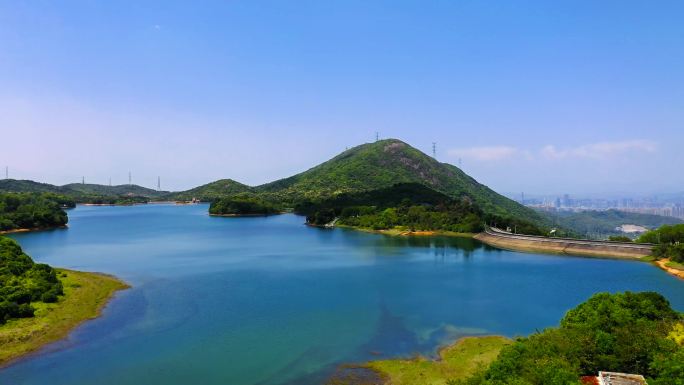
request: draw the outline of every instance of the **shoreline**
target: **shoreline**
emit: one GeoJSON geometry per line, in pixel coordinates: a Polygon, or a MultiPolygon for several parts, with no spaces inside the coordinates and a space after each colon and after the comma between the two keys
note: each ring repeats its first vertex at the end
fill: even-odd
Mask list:
{"type": "Polygon", "coordinates": [[[55,303],[33,302],[32,306],[36,309],[34,317],[28,318],[13,319],[0,326],[0,369],[11,365],[16,362],[41,352],[46,347],[68,337],[70,333],[87,321],[100,317],[107,304],[112,300],[119,291],[129,289],[130,285],[116,277],[105,273],[87,272],[56,268],[63,285],[65,294],[55,303]]]}
{"type": "Polygon", "coordinates": [[[513,343],[512,339],[497,335],[486,335],[484,336],[464,336],[438,348],[436,357],[432,358],[420,355],[410,358],[401,357],[370,361],[357,366],[374,372],[383,379],[383,385],[403,385],[419,383],[435,383],[430,380],[459,379],[465,379],[474,373],[483,365],[488,365],[496,358],[503,347],[513,343]]]}
{"type": "MultiPolygon", "coordinates": [[[[383,235],[390,236],[405,236],[409,237],[413,236],[420,237],[429,237],[433,236],[437,237],[442,236],[446,237],[467,238],[474,238],[478,235],[475,233],[462,233],[447,231],[436,230],[428,231],[422,231],[424,230],[417,231],[390,229],[377,230],[365,228],[343,225],[334,225],[338,228],[383,235]]],[[[308,226],[324,228],[323,226],[308,225],[308,226]]]]}
{"type": "Polygon", "coordinates": [[[46,231],[62,229],[67,229],[68,225],[64,224],[66,225],[50,227],[32,228],[23,228],[10,230],[6,230],[0,231],[0,235],[19,233],[31,232],[46,231]]]}
{"type": "Polygon", "coordinates": [[[676,277],[684,280],[684,270],[682,270],[667,266],[669,259],[659,259],[661,260],[657,260],[653,261],[659,268],[676,277]]]}
{"type": "Polygon", "coordinates": [[[286,213],[284,212],[277,212],[279,213],[263,214],[215,214],[209,213],[209,216],[218,217],[227,217],[231,218],[242,217],[263,217],[281,215],[286,213]]]}

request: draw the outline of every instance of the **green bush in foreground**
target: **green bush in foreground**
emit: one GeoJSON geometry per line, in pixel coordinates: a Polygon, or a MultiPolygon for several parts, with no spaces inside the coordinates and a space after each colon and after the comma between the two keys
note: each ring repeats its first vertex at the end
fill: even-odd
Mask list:
{"type": "Polygon", "coordinates": [[[55,270],[48,265],[34,263],[30,257],[24,253],[17,242],[7,237],[0,237],[0,324],[14,318],[32,317],[35,312],[30,302],[56,302],[59,295],[63,295],[63,287],[56,274],[55,270]]]}
{"type": "Polygon", "coordinates": [[[595,375],[600,371],[611,371],[641,374],[648,378],[651,385],[666,385],[684,384],[684,348],[676,343],[670,334],[682,320],[682,316],[673,310],[666,299],[659,294],[651,292],[636,293],[626,292],[617,294],[599,293],[566,314],[558,328],[552,328],[518,340],[513,344],[503,349],[495,361],[485,370],[464,381],[452,381],[451,384],[472,385],[555,385],[579,384],[579,377],[586,375],[595,375]]]}

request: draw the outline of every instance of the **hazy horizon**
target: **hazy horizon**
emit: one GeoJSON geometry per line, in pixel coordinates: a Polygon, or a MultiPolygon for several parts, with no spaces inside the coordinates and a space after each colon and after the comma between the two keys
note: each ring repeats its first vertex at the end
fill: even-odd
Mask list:
{"type": "Polygon", "coordinates": [[[76,182],[126,184],[130,170],[135,184],[154,188],[160,175],[163,190],[183,190],[226,177],[253,186],[302,172],[357,144],[374,141],[376,131],[383,138],[398,138],[429,154],[437,141],[437,160],[461,166],[465,172],[496,191],[547,194],[682,192],[684,179],[679,166],[684,163],[684,49],[683,2],[667,1],[654,4],[616,2],[536,2],[524,6],[470,2],[347,2],[343,4],[262,2],[206,2],[201,7],[177,2],[134,2],[98,3],[0,2],[0,126],[3,139],[0,166],[10,168],[10,177],[62,185],[76,182]]]}

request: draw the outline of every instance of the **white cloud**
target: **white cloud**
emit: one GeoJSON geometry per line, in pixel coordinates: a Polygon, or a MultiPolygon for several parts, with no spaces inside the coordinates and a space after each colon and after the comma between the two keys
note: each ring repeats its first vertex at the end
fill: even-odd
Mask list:
{"type": "Polygon", "coordinates": [[[617,155],[641,153],[648,153],[656,151],[657,145],[655,142],[646,140],[628,140],[630,141],[603,142],[581,145],[581,146],[562,149],[558,149],[556,146],[548,145],[542,148],[541,155],[548,159],[583,158],[590,158],[595,159],[612,157],[617,155]]]}
{"type": "Polygon", "coordinates": [[[496,161],[508,159],[522,152],[516,148],[509,146],[485,146],[483,147],[477,147],[453,149],[447,153],[451,156],[466,159],[480,161],[496,161]]]}

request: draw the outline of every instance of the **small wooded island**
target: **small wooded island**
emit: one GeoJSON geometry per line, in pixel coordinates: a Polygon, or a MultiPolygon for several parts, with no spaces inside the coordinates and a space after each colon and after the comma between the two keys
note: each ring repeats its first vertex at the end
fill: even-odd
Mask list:
{"type": "Polygon", "coordinates": [[[257,197],[252,197],[244,195],[239,195],[237,196],[217,199],[210,204],[209,211],[209,215],[222,216],[262,216],[278,214],[282,212],[272,204],[264,200],[257,197]]]}

